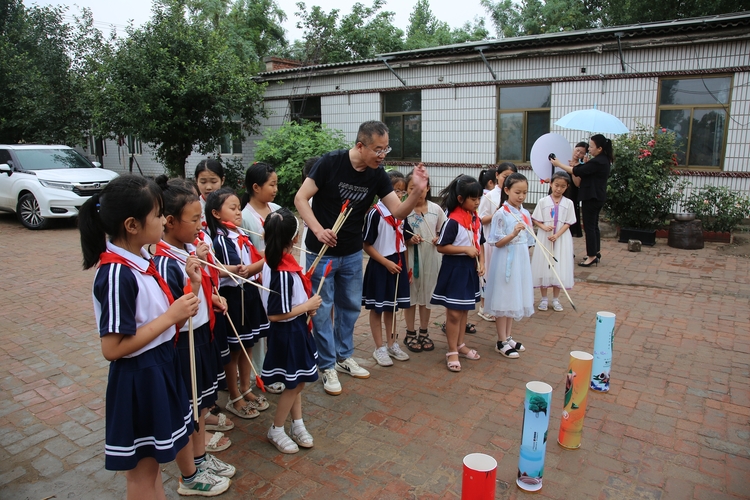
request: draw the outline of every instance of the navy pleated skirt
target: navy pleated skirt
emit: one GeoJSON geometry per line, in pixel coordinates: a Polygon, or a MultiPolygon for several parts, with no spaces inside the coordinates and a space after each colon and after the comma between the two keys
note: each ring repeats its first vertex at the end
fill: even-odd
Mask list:
{"type": "Polygon", "coordinates": [[[223,313],[215,312],[215,321],[213,333],[213,341],[216,345],[216,349],[219,351],[221,360],[218,368],[217,377],[219,390],[225,390],[227,387],[225,373],[223,367],[231,361],[230,351],[227,339],[227,321],[223,313]]]}
{"type": "MultiPolygon", "coordinates": [[[[363,289],[362,304],[368,310],[374,310],[379,313],[386,312],[394,312],[394,298],[396,298],[396,309],[407,309],[411,306],[410,289],[406,256],[403,252],[401,255],[402,269],[398,279],[398,293],[396,293],[396,274],[392,274],[381,264],[370,258],[367,264],[363,280],[363,289]]],[[[386,257],[390,262],[398,263],[398,253],[386,257]]]]}
{"type": "MultiPolygon", "coordinates": [[[[221,355],[215,342],[211,342],[211,334],[209,324],[207,323],[194,329],[195,343],[196,375],[198,406],[199,410],[212,407],[217,399],[219,387],[218,382],[218,370],[221,369],[223,374],[223,365],[221,365],[221,355]]],[[[181,375],[189,397],[192,409],[192,392],[189,347],[189,333],[182,331],[179,336],[177,344],[177,349],[180,359],[181,375]]]]}
{"type": "Polygon", "coordinates": [[[181,376],[180,361],[172,339],[133,358],[122,358],[111,362],[106,393],[105,466],[107,470],[130,470],[136,467],[139,460],[152,456],[160,463],[166,463],[174,460],[178,451],[188,444],[189,437],[193,432],[193,419],[186,389],[181,376]]]}
{"type": "Polygon", "coordinates": [[[270,384],[280,382],[284,383],[287,388],[295,388],[300,382],[313,382],[318,379],[317,352],[315,339],[307,327],[307,315],[303,314],[288,322],[273,322],[267,338],[267,351],[261,374],[264,384],[270,384]]]}
{"type": "MultiPolygon", "coordinates": [[[[220,288],[220,293],[227,301],[228,313],[246,349],[251,349],[257,340],[268,335],[269,322],[265,313],[257,287],[250,285],[244,285],[244,295],[241,288],[225,286],[220,288]],[[243,307],[243,294],[244,296],[244,310],[243,307]]],[[[227,339],[230,351],[234,352],[241,350],[237,336],[227,320],[227,339]]]]}
{"type": "Polygon", "coordinates": [[[479,279],[476,269],[476,260],[465,255],[443,255],[442,262],[433,294],[430,303],[443,306],[448,309],[459,310],[474,310],[476,303],[480,301],[479,279]]]}

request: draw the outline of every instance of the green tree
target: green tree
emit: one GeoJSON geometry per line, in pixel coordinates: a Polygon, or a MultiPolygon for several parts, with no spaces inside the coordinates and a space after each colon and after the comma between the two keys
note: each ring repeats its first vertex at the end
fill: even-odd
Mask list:
{"type": "Polygon", "coordinates": [[[34,6],[26,10],[20,0],[10,0],[0,4],[0,87],[4,96],[0,101],[0,143],[59,143],[73,145],[81,144],[90,125],[90,95],[85,91],[90,72],[95,68],[96,55],[105,45],[98,30],[93,27],[91,13],[84,10],[84,16],[77,21],[77,29],[62,21],[67,8],[34,6]]]}
{"type": "Polygon", "coordinates": [[[185,161],[195,148],[202,153],[214,152],[224,136],[240,137],[256,131],[259,124],[258,117],[262,112],[263,87],[253,81],[245,63],[231,47],[222,32],[200,22],[192,22],[185,14],[185,5],[175,2],[168,4],[155,4],[152,20],[140,29],[128,28],[128,37],[118,41],[113,55],[105,61],[98,79],[101,90],[97,101],[95,121],[97,132],[105,136],[136,135],[156,148],[155,156],[171,173],[184,176],[185,161]]]}
{"type": "Polygon", "coordinates": [[[609,26],[623,25],[704,16],[745,11],[750,9],[750,2],[746,0],[677,0],[666,2],[654,2],[646,0],[628,0],[624,2],[602,2],[602,24],[609,26]]]}
{"type": "Polygon", "coordinates": [[[282,23],[286,20],[286,15],[273,0],[237,0],[231,7],[224,24],[228,40],[232,43],[242,59],[256,62],[255,72],[265,70],[263,58],[279,51],[283,51],[287,44],[285,33],[282,23]]]}
{"type": "Polygon", "coordinates": [[[587,29],[601,24],[599,15],[602,9],[606,9],[609,4],[595,5],[588,0],[524,0],[519,4],[509,0],[481,0],[481,4],[489,14],[499,37],[512,37],[526,35],[533,35],[571,30],[587,29]]]}
{"type": "Polygon", "coordinates": [[[278,192],[275,202],[282,206],[293,207],[293,199],[302,181],[302,169],[305,162],[310,158],[324,154],[330,151],[349,147],[341,131],[328,128],[312,122],[289,122],[277,129],[267,129],[263,139],[257,143],[254,156],[256,161],[266,162],[274,166],[278,177],[278,192]]]}

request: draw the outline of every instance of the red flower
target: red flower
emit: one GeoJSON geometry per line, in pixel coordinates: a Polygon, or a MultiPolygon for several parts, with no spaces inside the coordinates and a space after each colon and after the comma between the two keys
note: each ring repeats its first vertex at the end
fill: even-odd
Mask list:
{"type": "Polygon", "coordinates": [[[667,129],[666,131],[666,128],[663,128],[661,129],[662,133],[666,133],[667,129]]]}
{"type": "Polygon", "coordinates": [[[652,140],[647,143],[648,146],[653,148],[655,145],[655,140],[652,140]]]}

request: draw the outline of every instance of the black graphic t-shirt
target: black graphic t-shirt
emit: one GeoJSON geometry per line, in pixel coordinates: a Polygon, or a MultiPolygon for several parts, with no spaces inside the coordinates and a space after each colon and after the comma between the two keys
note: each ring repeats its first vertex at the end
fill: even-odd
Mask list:
{"type": "MultiPolygon", "coordinates": [[[[326,255],[337,256],[350,255],[362,249],[362,230],[364,218],[372,204],[376,195],[381,199],[393,191],[388,175],[381,166],[376,169],[368,168],[361,173],[354,169],[349,158],[349,150],[338,150],[323,155],[310,171],[309,177],[315,181],[318,191],[312,199],[312,210],[319,223],[325,228],[331,229],[341,210],[343,203],[348,199],[353,210],[338,233],[337,246],[326,251],[326,255]]],[[[307,232],[306,245],[310,251],[318,252],[322,246],[311,230],[307,232]]]]}

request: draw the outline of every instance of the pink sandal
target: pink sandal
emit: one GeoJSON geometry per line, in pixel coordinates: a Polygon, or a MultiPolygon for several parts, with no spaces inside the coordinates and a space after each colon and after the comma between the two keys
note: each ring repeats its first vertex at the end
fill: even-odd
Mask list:
{"type": "Polygon", "coordinates": [[[467,347],[465,343],[458,346],[458,353],[459,357],[463,357],[472,360],[479,360],[480,356],[477,351],[473,349],[469,349],[469,351],[465,353],[460,352],[461,348],[467,347]]]}
{"type": "Polygon", "coordinates": [[[461,365],[459,361],[450,361],[448,358],[453,355],[461,355],[456,351],[452,352],[450,352],[446,353],[446,357],[447,367],[449,371],[454,372],[460,372],[461,370],[461,365]]]}

